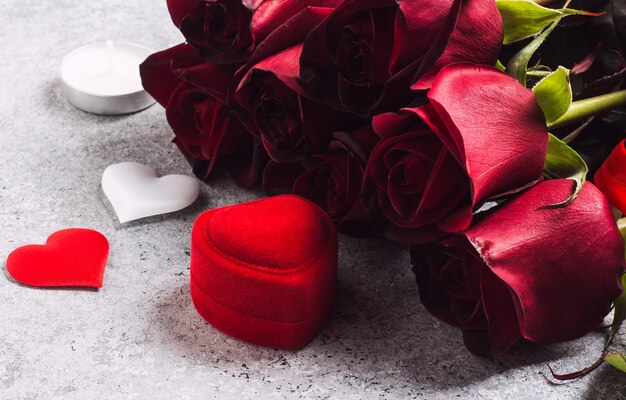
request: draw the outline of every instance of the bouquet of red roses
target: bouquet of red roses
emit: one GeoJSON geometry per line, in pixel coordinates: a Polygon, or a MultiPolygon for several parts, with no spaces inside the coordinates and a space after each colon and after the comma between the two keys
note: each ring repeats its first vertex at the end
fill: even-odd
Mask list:
{"type": "Polygon", "coordinates": [[[409,244],[422,302],[433,315],[463,330],[466,347],[478,355],[500,355],[521,338],[542,343],[572,340],[596,328],[611,309],[611,302],[621,293],[620,274],[624,272],[624,244],[608,201],[592,183],[585,183],[586,164],[574,150],[547,130],[579,121],[610,106],[573,103],[568,69],[529,64],[533,55],[563,17],[590,13],[568,9],[547,9],[527,0],[341,0],[168,0],[169,13],[187,42],[150,56],[140,68],[145,89],[164,107],[178,146],[200,179],[208,181],[216,163],[224,166],[242,188],[260,182],[269,194],[291,192],[311,200],[325,210],[343,233],[362,236],[382,236],[409,244]],[[524,43],[504,67],[499,61],[502,43],[524,43]]]}

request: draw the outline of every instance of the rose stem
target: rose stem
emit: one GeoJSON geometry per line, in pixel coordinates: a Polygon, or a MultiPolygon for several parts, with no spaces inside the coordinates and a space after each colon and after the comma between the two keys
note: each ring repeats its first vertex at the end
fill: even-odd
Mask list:
{"type": "Polygon", "coordinates": [[[615,92],[602,95],[573,102],[567,112],[557,120],[547,126],[551,129],[560,128],[604,112],[609,111],[620,106],[626,105],[626,90],[621,90],[615,92]]]}

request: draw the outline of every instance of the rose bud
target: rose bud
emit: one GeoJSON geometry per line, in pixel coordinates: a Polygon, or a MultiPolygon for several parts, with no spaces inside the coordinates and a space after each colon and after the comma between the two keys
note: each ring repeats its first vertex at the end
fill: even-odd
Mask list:
{"type": "Polygon", "coordinates": [[[499,356],[521,338],[538,343],[555,343],[576,339],[597,328],[611,309],[611,303],[621,292],[620,276],[624,271],[624,244],[613,217],[608,201],[592,183],[586,183],[576,199],[566,207],[549,207],[561,202],[571,194],[572,181],[560,179],[542,182],[494,209],[462,235],[453,236],[435,244],[412,246],[412,258],[422,303],[436,317],[463,330],[465,345],[474,354],[485,356],[499,356]]]}
{"type": "Polygon", "coordinates": [[[301,75],[305,86],[313,95],[316,100],[365,116],[393,110],[412,101],[411,84],[415,90],[427,89],[439,70],[446,65],[461,62],[494,65],[501,45],[503,34],[502,22],[494,0],[430,0],[417,2],[413,0],[379,0],[371,1],[347,0],[340,6],[323,22],[314,29],[305,41],[301,62],[301,75]]]}
{"type": "Polygon", "coordinates": [[[293,186],[293,193],[306,198],[315,203],[328,213],[341,232],[357,236],[374,236],[376,231],[361,198],[362,181],[367,159],[378,138],[372,130],[370,124],[350,134],[344,133],[338,133],[336,139],[330,142],[328,150],[324,153],[315,155],[307,161],[306,168],[297,178],[293,186]]]}
{"type": "Polygon", "coordinates": [[[299,83],[298,77],[299,69],[298,59],[302,48],[302,43],[273,54],[256,64],[247,72],[235,94],[235,98],[241,106],[252,118],[254,125],[250,130],[260,138],[269,156],[276,162],[287,163],[303,161],[310,154],[319,152],[326,148],[334,131],[350,131],[363,124],[363,120],[353,115],[341,112],[317,103],[309,99],[299,83]]]}
{"type": "Polygon", "coordinates": [[[385,235],[394,240],[413,243],[427,242],[441,237],[447,232],[461,232],[469,227],[475,210],[487,200],[532,184],[541,178],[546,154],[548,135],[544,117],[532,92],[507,75],[489,67],[466,64],[457,64],[443,69],[437,77],[428,96],[430,103],[416,108],[405,108],[396,113],[381,114],[373,119],[373,127],[381,139],[371,155],[365,172],[364,193],[368,208],[385,235]]]}
{"type": "Polygon", "coordinates": [[[227,66],[204,62],[189,45],[181,45],[152,55],[141,66],[142,79],[145,88],[160,103],[166,106],[166,116],[175,136],[174,142],[188,159],[199,179],[207,180],[216,160],[223,156],[233,154],[250,145],[253,138],[233,112],[233,107],[227,104],[226,97],[230,78],[234,75],[236,66],[227,66]],[[218,79],[203,80],[203,87],[199,88],[188,81],[187,76],[194,79],[200,76],[211,76],[218,79]]]}
{"type": "Polygon", "coordinates": [[[626,214],[626,141],[622,140],[614,149],[596,173],[594,177],[594,182],[597,186],[607,197],[614,207],[620,210],[622,214],[626,214]]]}
{"type": "Polygon", "coordinates": [[[182,32],[189,44],[195,47],[205,58],[224,63],[237,62],[245,62],[254,49],[272,32],[298,13],[304,8],[311,6],[334,7],[342,1],[338,0],[283,0],[279,2],[267,0],[168,0],[168,7],[174,23],[182,32]]]}

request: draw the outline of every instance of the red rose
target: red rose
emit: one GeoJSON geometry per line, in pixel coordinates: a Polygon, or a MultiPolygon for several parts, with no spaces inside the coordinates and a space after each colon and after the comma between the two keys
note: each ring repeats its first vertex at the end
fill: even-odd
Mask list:
{"type": "Polygon", "coordinates": [[[197,159],[210,160],[205,173],[200,179],[206,180],[211,172],[213,164],[219,157],[235,153],[250,145],[252,138],[250,134],[235,115],[230,112],[221,99],[213,97],[187,82],[182,82],[174,92],[166,109],[166,116],[175,136],[174,142],[197,159]]]}
{"type": "Polygon", "coordinates": [[[601,167],[596,173],[594,177],[594,182],[601,191],[605,194],[612,204],[624,214],[626,214],[626,140],[622,140],[615,148],[604,162],[601,167]]]}
{"type": "Polygon", "coordinates": [[[291,193],[304,197],[318,205],[331,217],[340,232],[355,236],[366,237],[380,236],[380,232],[373,223],[362,200],[362,180],[368,157],[379,138],[368,124],[350,133],[336,131],[326,150],[307,159],[302,163],[278,163],[272,160],[265,166],[263,176],[263,185],[267,193],[271,195],[291,193]]]}
{"type": "Polygon", "coordinates": [[[368,207],[385,234],[393,240],[417,243],[437,239],[447,232],[459,232],[469,228],[474,210],[486,200],[531,184],[541,178],[546,152],[548,136],[544,117],[531,91],[524,88],[514,79],[492,68],[467,64],[457,64],[443,69],[434,82],[428,96],[430,103],[416,108],[405,108],[398,112],[379,115],[373,119],[374,129],[381,139],[369,158],[364,185],[368,207]]]}
{"type": "Polygon", "coordinates": [[[265,166],[270,160],[262,144],[259,140],[255,139],[251,146],[238,153],[224,157],[220,160],[227,169],[237,185],[244,188],[248,188],[254,185],[262,175],[265,166]]]}
{"type": "Polygon", "coordinates": [[[378,138],[374,133],[369,125],[350,134],[344,133],[337,135],[337,139],[330,142],[328,150],[324,153],[313,156],[306,164],[306,168],[296,179],[293,186],[293,193],[305,197],[325,210],[337,225],[338,229],[342,232],[358,236],[371,236],[375,230],[369,217],[361,198],[362,181],[367,159],[378,138]]]}
{"type": "Polygon", "coordinates": [[[168,0],[168,7],[176,26],[180,29],[188,43],[193,46],[206,58],[217,56],[223,56],[226,61],[245,62],[253,44],[253,40],[250,28],[252,13],[240,0],[168,0]]]}
{"type": "Polygon", "coordinates": [[[183,43],[168,49],[150,55],[140,66],[140,72],[144,89],[162,106],[166,107],[172,94],[177,87],[183,80],[178,71],[185,68],[200,65],[203,61],[199,54],[190,46],[183,43]]]}
{"type": "Polygon", "coordinates": [[[303,9],[310,6],[327,7],[335,7],[341,0],[283,0],[278,2],[270,0],[168,0],[168,7],[174,23],[181,31],[188,42],[197,49],[205,57],[221,62],[245,62],[254,49],[273,31],[284,24],[303,9]]]}
{"type": "Polygon", "coordinates": [[[319,152],[327,147],[334,131],[349,131],[363,124],[363,120],[352,115],[335,110],[310,100],[300,85],[298,78],[299,68],[298,60],[302,47],[301,43],[288,48],[279,50],[256,64],[247,72],[235,94],[238,103],[246,110],[253,120],[253,125],[250,130],[260,137],[270,157],[277,162],[295,162],[304,160],[310,154],[319,152]]]}
{"type": "Polygon", "coordinates": [[[366,116],[392,110],[409,103],[412,99],[410,87],[414,83],[413,89],[428,89],[437,72],[446,65],[459,62],[494,65],[501,45],[503,33],[501,18],[493,0],[469,0],[465,1],[455,0],[348,0],[336,9],[329,18],[315,28],[306,39],[302,55],[301,75],[307,89],[313,93],[316,100],[366,116]]]}
{"type": "Polygon", "coordinates": [[[566,207],[556,208],[545,207],[560,202],[571,194],[572,182],[567,180],[551,180],[540,183],[492,211],[464,234],[451,237],[437,244],[412,247],[412,258],[423,305],[436,317],[463,330],[465,343],[468,349],[477,355],[500,355],[521,338],[540,343],[562,342],[577,338],[595,329],[610,310],[612,301],[621,293],[620,274],[624,272],[624,244],[613,218],[610,205],[600,191],[590,183],[586,183],[576,200],[566,207]]]}
{"type": "Polygon", "coordinates": [[[227,92],[230,80],[234,74],[236,66],[227,66],[204,62],[189,45],[181,45],[152,55],[141,66],[142,79],[145,88],[160,103],[166,107],[166,116],[175,136],[174,141],[192,165],[200,179],[207,180],[213,168],[214,163],[218,158],[238,152],[251,144],[252,137],[235,114],[234,108],[227,104],[227,92]],[[202,87],[194,86],[193,81],[202,81],[202,87]],[[209,75],[214,79],[201,79],[209,75]]]}

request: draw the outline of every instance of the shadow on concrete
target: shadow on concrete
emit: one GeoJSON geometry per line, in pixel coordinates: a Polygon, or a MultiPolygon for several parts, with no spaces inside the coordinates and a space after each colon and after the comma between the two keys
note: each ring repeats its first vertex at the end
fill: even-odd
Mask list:
{"type": "Polygon", "coordinates": [[[549,374],[546,363],[566,356],[570,349],[565,345],[543,346],[521,343],[514,347],[503,359],[495,361],[475,357],[464,349],[460,331],[436,320],[421,307],[413,275],[408,264],[408,255],[405,246],[381,240],[363,240],[341,236],[340,243],[340,270],[336,306],[330,322],[310,344],[298,353],[263,348],[238,341],[223,334],[205,323],[196,312],[191,302],[188,284],[188,271],[183,282],[168,289],[157,305],[158,312],[151,316],[163,343],[172,352],[211,365],[225,361],[265,370],[270,376],[273,369],[280,370],[283,366],[278,360],[290,365],[305,365],[315,374],[339,373],[345,375],[342,379],[355,381],[363,386],[384,384],[418,391],[428,387],[437,389],[461,388],[473,382],[481,381],[509,370],[535,364],[537,370],[549,374]]]}
{"type": "Polygon", "coordinates": [[[626,398],[626,376],[624,373],[605,363],[588,376],[582,378],[580,379],[590,380],[586,386],[587,388],[582,398],[586,400],[609,399],[622,399],[626,398]]]}

